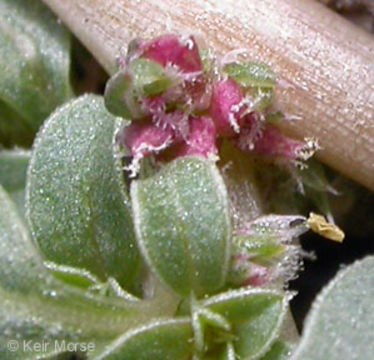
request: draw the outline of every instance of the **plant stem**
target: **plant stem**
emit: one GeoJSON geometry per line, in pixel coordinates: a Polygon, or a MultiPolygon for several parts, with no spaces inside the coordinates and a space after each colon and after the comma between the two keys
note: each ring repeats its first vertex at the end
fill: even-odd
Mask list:
{"type": "Polygon", "coordinates": [[[61,18],[94,55],[110,74],[116,70],[116,59],[125,52],[128,42],[135,37],[151,38],[166,32],[184,33],[200,33],[211,47],[221,55],[233,49],[247,48],[250,60],[266,62],[280,75],[276,104],[281,111],[300,119],[281,123],[286,132],[295,137],[316,137],[323,149],[318,154],[321,160],[369,188],[374,189],[374,42],[371,36],[315,1],[309,0],[235,0],[192,0],[188,2],[167,0],[160,1],[146,0],[44,0],[61,18]]]}

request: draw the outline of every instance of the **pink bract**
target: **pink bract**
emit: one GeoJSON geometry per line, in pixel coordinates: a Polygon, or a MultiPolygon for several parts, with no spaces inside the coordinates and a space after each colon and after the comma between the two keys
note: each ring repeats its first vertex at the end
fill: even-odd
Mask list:
{"type": "Polygon", "coordinates": [[[134,158],[140,158],[157,152],[165,148],[172,143],[173,138],[174,134],[170,127],[164,128],[158,127],[151,123],[144,124],[132,123],[127,127],[125,128],[124,143],[130,151],[134,158]]]}
{"type": "Polygon", "coordinates": [[[216,157],[218,153],[216,145],[216,129],[213,121],[210,117],[206,116],[201,116],[199,117],[191,117],[189,120],[189,126],[190,130],[188,135],[185,141],[179,146],[178,145],[178,149],[174,155],[178,157],[190,155],[199,155],[205,157],[216,157]]]}
{"type": "Polygon", "coordinates": [[[239,149],[267,157],[280,158],[289,161],[309,158],[315,149],[313,140],[306,144],[283,135],[277,127],[266,122],[266,110],[254,111],[250,105],[251,93],[232,78],[223,73],[219,74],[212,64],[204,69],[197,44],[193,36],[184,37],[168,34],[149,41],[138,41],[132,44],[127,61],[123,64],[124,68],[139,57],[154,61],[164,67],[164,75],[171,81],[168,86],[155,96],[146,96],[141,92],[135,92],[139,98],[129,97],[131,104],[127,104],[129,109],[138,110],[139,116],[132,118],[137,121],[125,129],[119,140],[123,144],[127,146],[134,158],[134,170],[142,157],[157,154],[156,159],[168,160],[187,155],[196,155],[218,159],[217,143],[220,144],[220,138],[229,138],[239,149]]]}
{"type": "Polygon", "coordinates": [[[211,102],[210,115],[214,121],[219,135],[223,137],[232,137],[239,132],[240,122],[240,114],[243,110],[241,103],[244,97],[241,88],[236,82],[229,78],[229,79],[217,82],[213,86],[213,90],[211,102]]]}
{"type": "Polygon", "coordinates": [[[191,36],[182,41],[180,37],[173,35],[165,35],[148,42],[146,42],[141,45],[142,53],[142,57],[156,61],[165,67],[171,65],[177,66],[180,71],[188,73],[189,72],[196,72],[202,70],[202,64],[197,45],[194,38],[191,36]]]}
{"type": "Polygon", "coordinates": [[[300,155],[300,151],[305,147],[305,143],[297,140],[292,139],[282,134],[278,128],[271,125],[267,125],[264,129],[261,135],[255,142],[253,151],[259,155],[275,157],[281,157],[290,160],[297,160],[300,155]]]}
{"type": "Polygon", "coordinates": [[[248,266],[249,266],[248,271],[247,279],[243,282],[242,286],[262,286],[268,283],[269,282],[270,274],[269,269],[263,266],[253,263],[249,263],[248,266]]]}

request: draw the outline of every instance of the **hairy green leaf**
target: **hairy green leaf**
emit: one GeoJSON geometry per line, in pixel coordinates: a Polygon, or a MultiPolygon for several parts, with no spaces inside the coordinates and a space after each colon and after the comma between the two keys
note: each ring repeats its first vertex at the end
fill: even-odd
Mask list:
{"type": "Polygon", "coordinates": [[[220,331],[225,331],[227,332],[231,330],[231,325],[225,318],[225,317],[204,307],[200,307],[198,303],[194,299],[191,305],[191,321],[194,332],[194,347],[198,353],[204,353],[206,346],[206,338],[205,334],[208,329],[212,329],[220,331]]]}
{"type": "Polygon", "coordinates": [[[151,60],[142,58],[138,58],[130,63],[129,71],[133,77],[134,86],[140,93],[144,93],[144,95],[151,96],[159,94],[165,91],[170,85],[170,80],[164,73],[163,67],[159,64],[151,60]]]}
{"type": "Polygon", "coordinates": [[[218,290],[224,283],[227,272],[231,231],[229,209],[226,189],[219,173],[214,164],[202,158],[196,157],[184,157],[173,161],[164,167],[157,173],[142,180],[134,181],[131,187],[131,194],[138,242],[142,252],[148,263],[158,276],[162,279],[176,292],[187,297],[192,292],[199,296],[218,290]]]}
{"type": "MultiPolygon", "coordinates": [[[[100,347],[128,329],[149,319],[153,315],[158,317],[157,311],[151,307],[149,302],[132,302],[95,295],[77,288],[68,286],[54,278],[43,265],[36,248],[29,238],[28,232],[17,213],[15,206],[0,185],[0,359],[35,359],[41,355],[40,350],[23,350],[24,341],[39,343],[43,340],[50,343],[56,340],[94,342],[96,347],[100,347]],[[17,340],[19,347],[18,351],[7,351],[7,345],[10,340],[17,340]]],[[[49,346],[42,354],[55,350],[54,343],[49,346]]]]}
{"type": "Polygon", "coordinates": [[[232,63],[228,64],[224,67],[224,71],[232,78],[242,86],[247,88],[247,87],[272,88],[275,86],[275,74],[267,65],[263,64],[248,62],[244,62],[242,63],[232,63]]]}
{"type": "Polygon", "coordinates": [[[193,335],[189,319],[183,318],[178,319],[157,321],[135,329],[126,333],[107,346],[105,351],[99,355],[92,357],[92,360],[177,360],[185,360],[192,354],[192,345],[190,341],[193,335]]]}
{"type": "Polygon", "coordinates": [[[107,112],[101,97],[91,95],[82,97],[67,104],[52,114],[36,139],[30,163],[27,186],[27,212],[33,235],[45,257],[56,264],[65,265],[82,268],[92,273],[103,281],[110,277],[114,277],[120,285],[131,289],[131,285],[139,270],[140,259],[135,243],[131,212],[131,207],[125,187],[124,177],[114,138],[120,120],[107,112]]]}
{"type": "Polygon", "coordinates": [[[107,83],[105,89],[105,93],[104,95],[106,108],[113,114],[117,116],[120,116],[126,119],[131,119],[131,114],[129,110],[125,101],[126,92],[131,88],[131,77],[121,70],[120,70],[112,76],[107,83]]]}
{"type": "Polygon", "coordinates": [[[128,119],[134,120],[146,116],[141,106],[140,97],[145,96],[152,96],[157,95],[165,91],[171,84],[171,80],[165,75],[163,67],[159,64],[151,60],[139,58],[132,61],[126,69],[121,69],[109,79],[105,89],[105,104],[108,110],[113,114],[128,119]]]}
{"type": "Polygon", "coordinates": [[[39,301],[35,299],[35,294],[43,295],[43,287],[49,288],[48,280],[52,280],[45,271],[33,245],[30,241],[27,232],[18,215],[15,206],[0,185],[0,315],[0,359],[35,359],[36,357],[33,351],[23,351],[23,341],[30,341],[40,342],[44,334],[47,341],[58,339],[62,336],[70,339],[74,333],[58,328],[56,320],[46,325],[44,319],[38,317],[45,311],[38,307],[39,301]]]}
{"type": "Polygon", "coordinates": [[[30,241],[27,231],[24,226],[18,215],[14,204],[9,198],[7,193],[0,187],[0,244],[1,248],[0,255],[0,284],[1,288],[26,293],[35,289],[35,279],[37,279],[39,274],[43,273],[44,269],[33,245],[30,241]]]}
{"type": "Polygon", "coordinates": [[[72,94],[69,81],[70,59],[70,38],[68,33],[51,12],[38,0],[0,0],[0,123],[0,141],[8,145],[16,143],[24,145],[30,145],[31,141],[30,135],[35,133],[44,119],[60,104],[66,101],[72,94]]]}
{"type": "Polygon", "coordinates": [[[291,360],[314,360],[327,359],[331,360],[354,359],[372,359],[374,352],[374,256],[368,257],[340,271],[336,277],[323,290],[314,303],[306,321],[301,341],[291,360]]]}
{"type": "Polygon", "coordinates": [[[256,359],[268,351],[273,343],[279,335],[286,311],[288,301],[284,294],[271,290],[249,288],[245,289],[235,290],[220,294],[205,301],[201,304],[210,310],[223,316],[231,324],[231,329],[226,335],[222,334],[222,338],[226,337],[232,341],[237,356],[243,360],[256,359]]]}
{"type": "Polygon", "coordinates": [[[62,280],[67,283],[76,286],[87,289],[87,288],[101,284],[100,280],[92,274],[86,270],[80,269],[82,268],[71,267],[64,265],[58,265],[54,263],[46,261],[44,265],[47,269],[51,271],[54,276],[55,277],[62,280]]]}
{"type": "Polygon", "coordinates": [[[9,151],[7,150],[2,150],[0,153],[0,183],[10,195],[13,200],[16,204],[19,211],[21,215],[24,215],[25,209],[25,194],[26,174],[28,163],[30,158],[30,154],[28,151],[18,150],[9,151]]]}

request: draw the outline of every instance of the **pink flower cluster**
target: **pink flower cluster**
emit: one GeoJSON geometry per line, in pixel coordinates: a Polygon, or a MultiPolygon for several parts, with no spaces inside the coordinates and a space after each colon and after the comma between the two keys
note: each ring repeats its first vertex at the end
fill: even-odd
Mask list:
{"type": "Polygon", "coordinates": [[[288,138],[275,126],[266,121],[265,111],[256,109],[248,96],[247,89],[223,71],[217,71],[218,67],[206,67],[195,39],[191,36],[183,38],[175,35],[165,35],[150,41],[138,41],[131,44],[127,57],[123,62],[120,70],[129,81],[120,99],[128,109],[131,119],[131,124],[125,127],[119,137],[121,143],[129,149],[133,158],[131,169],[135,175],[141,158],[152,155],[161,160],[170,159],[187,155],[198,155],[214,159],[218,158],[220,141],[225,138],[230,139],[242,150],[265,156],[280,158],[290,161],[309,156],[310,144],[288,138]],[[140,59],[145,60],[151,75],[150,80],[132,72],[132,64],[140,59]],[[137,88],[140,83],[148,85],[149,92],[137,88]]]}
{"type": "Polygon", "coordinates": [[[266,215],[249,222],[245,228],[237,229],[233,238],[233,242],[231,264],[229,276],[230,282],[234,285],[244,286],[248,285],[255,286],[262,286],[270,283],[279,281],[284,283],[295,278],[303,260],[303,256],[307,255],[294,240],[309,230],[306,218],[298,215],[266,215]]]}

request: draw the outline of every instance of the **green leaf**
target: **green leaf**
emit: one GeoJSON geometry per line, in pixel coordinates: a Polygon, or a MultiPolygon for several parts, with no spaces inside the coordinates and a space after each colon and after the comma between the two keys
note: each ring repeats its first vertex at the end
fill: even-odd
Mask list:
{"type": "Polygon", "coordinates": [[[239,359],[236,356],[234,347],[231,342],[228,342],[228,343],[222,346],[221,347],[220,351],[200,357],[196,357],[196,359],[207,360],[235,360],[239,359]]]}
{"type": "Polygon", "coordinates": [[[288,302],[286,296],[279,292],[271,290],[249,288],[226,292],[206,300],[201,304],[210,310],[224,316],[231,325],[231,330],[229,334],[233,339],[233,343],[236,355],[243,360],[256,359],[268,351],[273,343],[279,335],[286,311],[288,302]]]}
{"type": "Polygon", "coordinates": [[[130,289],[139,269],[140,259],[135,243],[130,204],[125,188],[124,176],[114,140],[115,134],[120,124],[119,120],[106,111],[101,97],[91,95],[82,97],[67,104],[52,114],[36,139],[30,163],[27,187],[27,212],[33,235],[46,259],[57,264],[82,268],[97,276],[103,282],[110,277],[116,278],[120,285],[130,289]]]}
{"type": "MultiPolygon", "coordinates": [[[[17,340],[21,345],[24,340],[33,342],[61,340],[94,342],[97,348],[130,328],[146,321],[153,315],[158,316],[157,311],[151,307],[149,302],[132,302],[116,299],[111,299],[85,292],[78,288],[68,286],[54,278],[46,269],[19,216],[14,205],[0,185],[0,320],[0,359],[34,359],[41,353],[36,351],[30,352],[22,350],[22,345],[18,351],[12,352],[6,351],[8,340],[17,340]]],[[[55,349],[52,344],[48,351],[55,349]]]]}
{"type": "Polygon", "coordinates": [[[36,132],[43,121],[57,106],[70,98],[72,93],[69,81],[70,57],[70,35],[50,11],[38,0],[1,0],[0,5],[0,133],[0,141],[9,146],[15,143],[29,146],[31,141],[30,135],[36,132]]]}
{"type": "Polygon", "coordinates": [[[234,80],[242,86],[246,88],[256,87],[263,88],[274,88],[276,78],[274,73],[267,65],[263,64],[248,62],[242,63],[232,63],[228,64],[224,67],[224,71],[234,80]]]}
{"type": "Polygon", "coordinates": [[[9,198],[7,194],[0,185],[0,244],[1,248],[0,255],[0,287],[4,289],[26,293],[35,290],[35,279],[37,279],[39,274],[42,274],[45,270],[42,265],[34,247],[30,241],[26,230],[17,212],[14,204],[9,198]]]}
{"type": "Polygon", "coordinates": [[[138,58],[130,63],[129,68],[129,72],[132,76],[135,89],[139,90],[140,93],[149,96],[153,96],[161,93],[165,91],[170,86],[171,82],[169,78],[165,75],[163,67],[159,64],[151,60],[142,58],[138,58]]]}
{"type": "Polygon", "coordinates": [[[25,209],[25,195],[26,173],[28,164],[30,157],[30,153],[26,151],[20,150],[14,150],[12,151],[4,150],[0,152],[0,183],[10,195],[16,204],[19,211],[21,215],[24,215],[25,209]]]}
{"type": "Polygon", "coordinates": [[[131,191],[137,240],[145,258],[156,274],[163,280],[176,292],[187,297],[192,291],[198,296],[208,294],[221,288],[225,281],[228,265],[231,234],[229,207],[226,189],[217,168],[210,161],[197,157],[184,157],[173,161],[161,169],[158,173],[143,180],[134,181],[131,186],[131,191]]]}
{"type": "Polygon", "coordinates": [[[142,109],[139,100],[141,96],[152,96],[157,95],[165,91],[171,84],[171,80],[165,75],[163,67],[159,64],[151,60],[139,58],[132,61],[126,69],[121,69],[109,79],[105,89],[105,104],[108,110],[113,114],[128,119],[134,120],[147,116],[142,109]]]}
{"type": "MultiPolygon", "coordinates": [[[[15,206],[0,185],[0,307],[0,359],[34,359],[31,353],[23,351],[23,341],[40,341],[44,335],[47,340],[60,338],[65,330],[57,328],[57,321],[52,322],[48,325],[38,315],[42,314],[41,309],[36,309],[38,303],[34,298],[35,293],[42,293],[42,286],[48,287],[44,280],[52,280],[48,276],[44,278],[45,271],[29,238],[26,230],[17,213],[15,206]],[[13,351],[8,351],[8,346],[13,345],[19,347],[13,351]],[[29,308],[27,303],[32,304],[29,308]]],[[[73,333],[67,332],[62,335],[67,338],[71,337],[73,333]]]]}
{"type": "Polygon", "coordinates": [[[288,360],[291,353],[291,347],[286,343],[282,341],[279,340],[274,343],[269,351],[262,357],[261,356],[261,360],[288,360]]]}
{"type": "Polygon", "coordinates": [[[138,301],[140,299],[127,292],[122,288],[114,278],[108,278],[106,282],[102,282],[92,274],[86,270],[62,265],[58,265],[51,262],[44,262],[44,264],[53,274],[57,278],[71,285],[76,286],[89,291],[93,294],[98,294],[111,297],[119,297],[128,301],[138,301]]]}
{"type": "Polygon", "coordinates": [[[131,87],[131,79],[129,75],[120,70],[111,77],[106,84],[104,97],[105,99],[105,106],[113,115],[120,116],[126,119],[131,119],[131,114],[125,102],[126,91],[128,91],[131,87]]]}
{"type": "Polygon", "coordinates": [[[276,78],[274,72],[266,65],[257,63],[245,62],[243,63],[233,63],[227,64],[224,68],[224,72],[228,74],[230,77],[247,90],[247,94],[251,96],[253,103],[253,109],[260,111],[265,109],[272,103],[273,97],[273,90],[275,86],[275,82],[276,78]]]}
{"type": "Polygon", "coordinates": [[[211,328],[219,330],[230,331],[231,327],[230,323],[221,315],[201,306],[193,299],[191,309],[191,319],[192,325],[194,332],[194,345],[196,350],[200,353],[204,352],[205,344],[205,333],[207,328],[211,328]]]}
{"type": "Polygon", "coordinates": [[[270,236],[252,235],[236,235],[233,240],[233,252],[238,253],[243,253],[251,255],[251,261],[260,262],[260,263],[264,262],[266,263],[272,258],[276,256],[281,254],[285,251],[285,246],[281,242],[276,240],[270,236]]]}
{"type": "Polygon", "coordinates": [[[368,256],[364,260],[358,261],[340,272],[321,292],[314,303],[305,323],[301,341],[291,360],[314,360],[327,359],[331,360],[340,359],[372,359],[374,351],[374,256],[368,256]]]}
{"type": "Polygon", "coordinates": [[[63,281],[72,285],[87,289],[87,288],[101,284],[99,279],[86,270],[81,269],[79,268],[71,267],[63,265],[58,265],[54,263],[46,261],[44,265],[47,269],[51,271],[54,276],[55,277],[63,281]]]}
{"type": "Polygon", "coordinates": [[[106,350],[99,355],[89,358],[93,360],[178,360],[186,360],[192,353],[192,345],[190,341],[193,335],[189,319],[183,318],[176,320],[163,320],[151,323],[126,333],[107,346],[106,350]]]}

